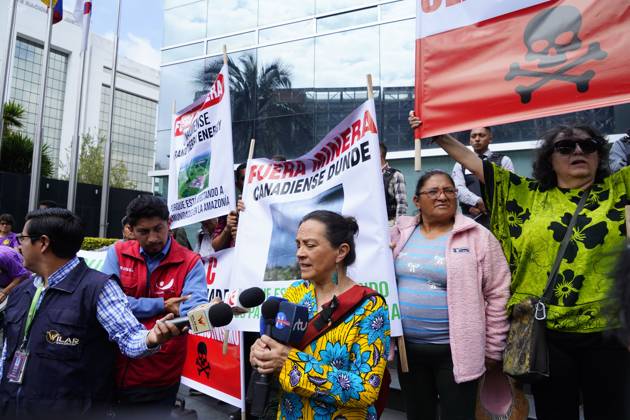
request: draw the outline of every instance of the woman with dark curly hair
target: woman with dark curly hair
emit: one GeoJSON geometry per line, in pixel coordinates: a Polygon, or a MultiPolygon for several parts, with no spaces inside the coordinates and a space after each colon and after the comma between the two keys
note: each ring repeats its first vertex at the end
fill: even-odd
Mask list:
{"type": "MultiPolygon", "coordinates": [[[[478,157],[450,135],[439,136],[435,139],[448,154],[476,175],[484,185],[484,199],[491,214],[491,230],[501,243],[512,273],[511,295],[508,308],[530,297],[540,298],[548,282],[548,276],[572,217],[583,194],[588,194],[583,208],[579,213],[555,278],[553,292],[547,305],[546,332],[549,349],[550,377],[532,385],[537,417],[542,420],[578,419],[580,398],[583,402],[585,419],[630,419],[630,353],[610,334],[604,333],[620,327],[619,316],[609,316],[610,292],[614,282],[610,274],[615,262],[615,254],[623,247],[626,235],[624,207],[630,203],[630,167],[610,175],[608,163],[609,149],[607,140],[589,126],[563,126],[550,131],[544,138],[534,163],[533,179],[516,175],[478,157]]],[[[412,126],[420,123],[416,117],[410,116],[412,126]]]]}

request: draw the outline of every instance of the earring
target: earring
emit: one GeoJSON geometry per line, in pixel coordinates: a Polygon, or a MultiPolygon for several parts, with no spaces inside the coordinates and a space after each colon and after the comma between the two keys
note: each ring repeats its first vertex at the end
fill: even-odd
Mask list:
{"type": "Polygon", "coordinates": [[[338,285],[338,273],[337,266],[336,264],[335,269],[332,275],[332,282],[334,285],[338,285]]]}

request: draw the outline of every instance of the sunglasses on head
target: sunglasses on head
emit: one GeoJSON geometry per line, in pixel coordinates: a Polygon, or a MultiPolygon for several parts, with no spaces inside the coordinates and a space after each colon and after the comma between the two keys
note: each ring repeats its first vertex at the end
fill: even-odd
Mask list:
{"type": "Polygon", "coordinates": [[[601,147],[598,142],[593,139],[567,139],[561,140],[555,143],[553,147],[555,151],[561,154],[566,155],[573,153],[578,145],[583,153],[588,154],[598,151],[602,148],[601,147]]]}

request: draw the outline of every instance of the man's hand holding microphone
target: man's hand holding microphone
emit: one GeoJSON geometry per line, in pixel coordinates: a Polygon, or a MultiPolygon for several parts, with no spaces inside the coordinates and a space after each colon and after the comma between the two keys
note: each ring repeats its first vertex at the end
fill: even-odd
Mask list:
{"type": "Polygon", "coordinates": [[[155,325],[149,331],[146,337],[146,343],[148,348],[154,348],[166,342],[173,337],[177,336],[188,331],[188,327],[180,328],[176,325],[167,321],[171,320],[175,317],[172,313],[168,313],[166,316],[156,321],[155,325]]]}

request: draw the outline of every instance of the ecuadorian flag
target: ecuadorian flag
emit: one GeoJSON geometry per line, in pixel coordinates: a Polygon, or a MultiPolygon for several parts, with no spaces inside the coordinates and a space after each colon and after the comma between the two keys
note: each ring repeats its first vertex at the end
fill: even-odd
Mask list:
{"type": "MultiPolygon", "coordinates": [[[[63,19],[63,4],[62,6],[63,1],[61,0],[52,0],[53,14],[53,24],[55,24],[59,22],[63,19]]],[[[46,6],[50,7],[51,0],[41,0],[46,6]]]]}

